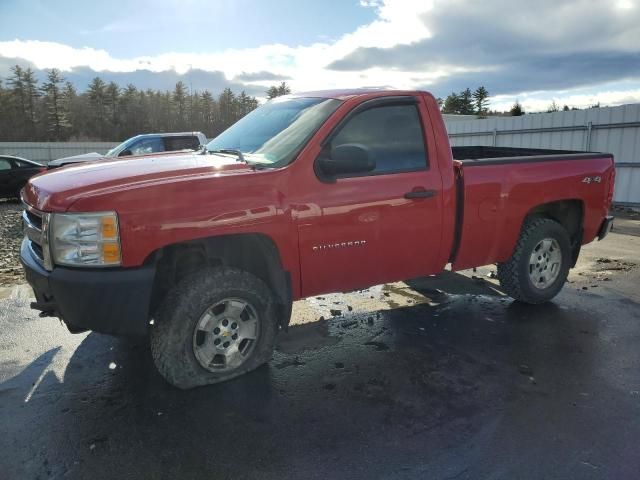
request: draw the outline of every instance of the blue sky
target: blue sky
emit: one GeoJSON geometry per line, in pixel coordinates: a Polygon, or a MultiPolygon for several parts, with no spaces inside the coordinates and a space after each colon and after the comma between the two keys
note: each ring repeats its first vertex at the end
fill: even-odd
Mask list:
{"type": "Polygon", "coordinates": [[[34,68],[41,77],[47,68],[59,67],[67,78],[82,88],[96,74],[124,85],[130,82],[144,88],[170,88],[180,79],[190,82],[194,89],[218,91],[227,86],[259,96],[272,84],[285,79],[295,91],[327,88],[377,86],[427,89],[440,96],[468,87],[486,86],[493,95],[492,106],[504,110],[517,98],[529,111],[544,109],[551,101],[581,107],[599,102],[607,105],[640,102],[640,0],[399,0],[157,0],[94,2],[75,0],[0,0],[0,77],[8,75],[10,66],[17,63],[34,68]]]}
{"type": "Polygon", "coordinates": [[[377,14],[374,9],[361,7],[358,1],[326,0],[311,2],[300,0],[214,0],[210,1],[112,0],[105,2],[93,2],[85,0],[1,0],[0,5],[1,30],[0,37],[4,40],[17,38],[57,42],[78,48],[89,47],[108,50],[112,55],[119,57],[160,54],[168,51],[191,52],[257,47],[264,44],[279,43],[290,45],[302,45],[336,38],[374,20],[377,14]]]}

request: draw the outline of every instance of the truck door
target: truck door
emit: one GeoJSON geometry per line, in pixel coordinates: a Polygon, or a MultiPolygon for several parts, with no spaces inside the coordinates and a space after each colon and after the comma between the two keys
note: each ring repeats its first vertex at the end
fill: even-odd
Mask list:
{"type": "Polygon", "coordinates": [[[421,97],[401,96],[378,98],[363,102],[346,115],[324,142],[321,155],[327,155],[339,145],[358,145],[366,149],[375,162],[375,168],[370,171],[327,179],[317,173],[318,158],[315,165],[317,183],[302,197],[308,200],[298,215],[298,223],[303,296],[308,296],[329,291],[346,291],[386,282],[407,279],[438,271],[442,268],[437,259],[441,243],[442,207],[442,182],[435,159],[436,153],[425,104],[421,97]]]}

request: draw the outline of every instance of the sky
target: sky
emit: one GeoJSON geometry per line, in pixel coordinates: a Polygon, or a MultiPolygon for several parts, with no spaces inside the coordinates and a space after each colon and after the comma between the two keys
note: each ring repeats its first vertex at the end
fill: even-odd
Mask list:
{"type": "Polygon", "coordinates": [[[492,95],[491,109],[508,110],[516,99],[529,111],[545,110],[551,102],[580,108],[599,103],[604,106],[640,102],[640,0],[186,0],[112,0],[103,3],[83,0],[0,0],[0,77],[9,76],[9,68],[16,63],[33,68],[41,79],[49,67],[62,70],[64,76],[82,89],[96,75],[124,86],[128,83],[144,88],[170,89],[180,79],[196,91],[207,88],[216,93],[228,86],[263,98],[266,87],[285,80],[295,92],[332,88],[379,87],[427,90],[442,98],[451,92],[484,85],[492,95]]]}

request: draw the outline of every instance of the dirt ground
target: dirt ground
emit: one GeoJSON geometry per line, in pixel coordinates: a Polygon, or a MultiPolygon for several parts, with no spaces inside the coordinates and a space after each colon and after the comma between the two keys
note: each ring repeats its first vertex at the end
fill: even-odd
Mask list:
{"type": "MultiPolygon", "coordinates": [[[[564,289],[551,304],[524,307],[504,295],[492,275],[493,267],[378,286],[360,292],[322,296],[296,302],[291,329],[280,335],[278,348],[269,364],[234,381],[184,392],[168,386],[154,370],[147,344],[91,333],[71,335],[58,320],[40,317],[28,307],[32,294],[25,284],[0,289],[0,479],[42,478],[105,479],[117,478],[298,479],[356,478],[503,479],[636,479],[640,470],[640,289],[640,221],[623,217],[609,238],[586,246],[564,289]]],[[[18,205],[2,206],[12,220],[1,223],[15,246],[20,236],[16,222],[18,205]]],[[[15,255],[5,245],[2,265],[15,265],[15,255]]]]}
{"type": "Polygon", "coordinates": [[[20,244],[23,238],[22,229],[22,222],[21,218],[22,208],[21,204],[16,200],[0,200],[0,286],[13,285],[24,281],[23,273],[19,261],[19,254],[20,244]]]}

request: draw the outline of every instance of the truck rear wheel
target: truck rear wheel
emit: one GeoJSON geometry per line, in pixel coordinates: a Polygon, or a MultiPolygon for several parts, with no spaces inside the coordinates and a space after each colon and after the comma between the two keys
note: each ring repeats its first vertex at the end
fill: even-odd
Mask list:
{"type": "Polygon", "coordinates": [[[250,273],[231,268],[204,269],[183,279],[169,294],[159,309],[150,333],[152,355],[157,369],[170,384],[183,389],[225,381],[253,370],[271,358],[277,331],[277,325],[273,295],[267,286],[259,279],[250,273]]]}
{"type": "Polygon", "coordinates": [[[512,255],[508,261],[498,264],[497,273],[501,286],[508,295],[517,300],[531,304],[545,303],[555,297],[562,288],[568,275],[571,258],[570,240],[566,229],[556,221],[546,218],[532,218],[525,221],[518,242],[512,255]]]}

